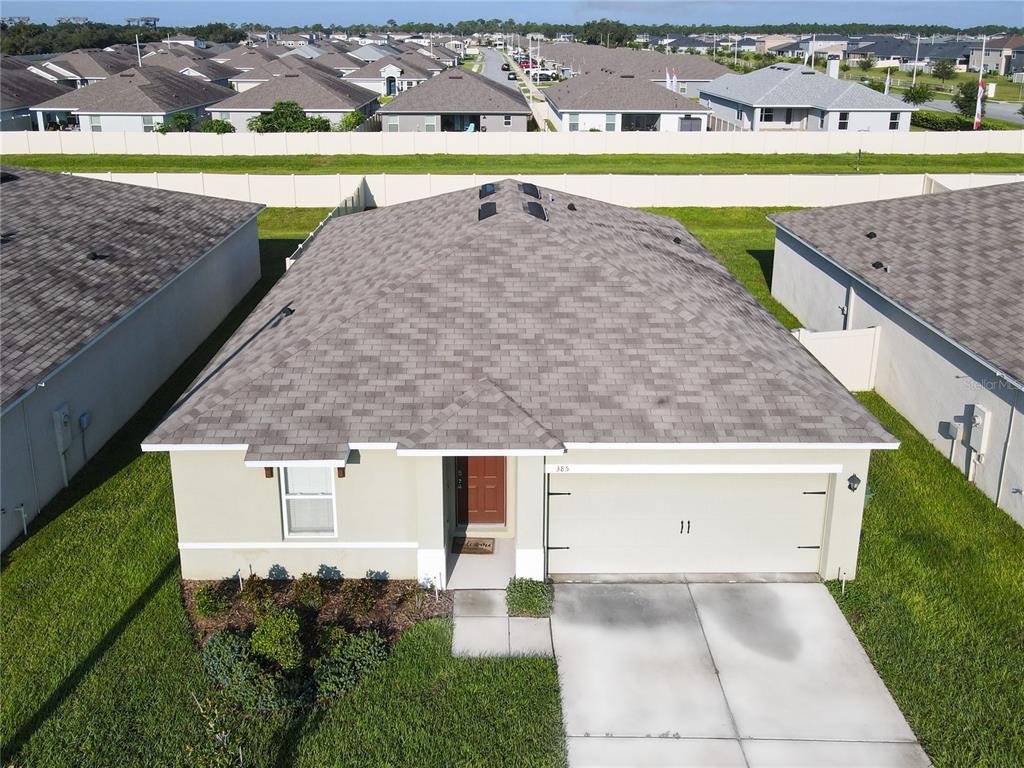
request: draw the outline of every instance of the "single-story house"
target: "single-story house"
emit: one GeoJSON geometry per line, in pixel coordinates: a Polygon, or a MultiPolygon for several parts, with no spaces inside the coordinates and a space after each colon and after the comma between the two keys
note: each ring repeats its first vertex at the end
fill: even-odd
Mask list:
{"type": "MultiPolygon", "coordinates": [[[[236,71],[248,71],[259,67],[266,62],[277,59],[277,54],[264,46],[254,47],[240,45],[212,57],[212,60],[230,67],[236,71]]],[[[282,49],[282,53],[288,49],[282,49]]]]}
{"type": "Polygon", "coordinates": [[[407,53],[400,56],[386,56],[376,60],[345,76],[345,80],[383,96],[392,96],[411,89],[443,71],[445,66],[426,57],[411,53],[407,53]]]}
{"type": "Polygon", "coordinates": [[[77,87],[82,87],[98,82],[132,67],[137,63],[136,57],[97,49],[78,49],[44,61],[34,62],[28,68],[33,72],[49,80],[77,87]]]}
{"type": "Polygon", "coordinates": [[[1024,524],[1024,266],[1024,182],[898,199],[771,215],[777,229],[771,292],[813,331],[852,331],[879,328],[873,388],[899,411],[971,480],[1019,523],[1024,524]]]}
{"type": "Polygon", "coordinates": [[[386,57],[398,56],[404,53],[404,49],[384,43],[369,44],[361,45],[348,51],[352,55],[365,62],[374,62],[386,57]]]}
{"type": "Polygon", "coordinates": [[[273,76],[265,82],[242,92],[235,93],[229,97],[210,106],[208,110],[212,117],[230,122],[239,133],[249,132],[248,120],[260,114],[271,112],[275,104],[282,102],[295,102],[309,116],[327,117],[335,126],[345,115],[357,110],[367,116],[374,114],[378,104],[376,96],[364,89],[311,67],[303,67],[284,74],[273,76]]]}
{"type": "Polygon", "coordinates": [[[712,43],[703,40],[699,38],[686,35],[670,35],[659,39],[658,44],[662,45],[669,49],[673,48],[680,52],[687,51],[691,51],[697,54],[706,54],[712,50],[712,43]]]}
{"type": "Polygon", "coordinates": [[[128,131],[153,132],[156,126],[168,121],[172,115],[184,112],[192,113],[198,122],[205,114],[206,107],[232,94],[231,89],[182,74],[160,66],[146,66],[127,70],[97,83],[37,104],[32,107],[42,130],[53,115],[62,124],[77,124],[80,130],[93,132],[128,131]]]}
{"type": "Polygon", "coordinates": [[[743,130],[876,131],[909,131],[911,114],[916,108],[894,97],[885,95],[858,83],[840,79],[798,64],[779,63],[745,74],[727,74],[700,87],[700,99],[713,110],[716,117],[743,130]]]}
{"type": "Polygon", "coordinates": [[[922,40],[919,45],[916,39],[904,39],[888,38],[873,41],[848,50],[847,57],[850,62],[855,64],[865,59],[874,59],[875,66],[893,64],[909,71],[917,68],[929,71],[934,64],[942,60],[952,61],[957,71],[967,71],[972,43],[968,42],[941,42],[933,43],[922,40]]]}
{"type": "Polygon", "coordinates": [[[232,66],[218,62],[210,58],[174,51],[161,50],[143,58],[143,67],[160,66],[187,76],[199,78],[205,81],[226,87],[230,77],[237,74],[237,70],[232,66]]]}
{"type": "Polygon", "coordinates": [[[349,54],[336,50],[332,47],[321,50],[316,45],[297,48],[280,58],[286,61],[293,58],[304,59],[321,67],[335,72],[340,76],[347,75],[363,67],[364,62],[349,54]],[[301,55],[301,51],[312,50],[321,51],[318,55],[305,57],[301,55]]]}
{"type": "Polygon", "coordinates": [[[551,110],[551,119],[558,131],[658,131],[669,132],[706,130],[710,109],[691,98],[632,74],[619,74],[592,73],[577,76],[545,89],[544,94],[551,110]]]}
{"type": "Polygon", "coordinates": [[[0,131],[16,131],[33,130],[35,125],[30,108],[40,100],[54,98],[72,90],[73,86],[43,78],[30,71],[26,63],[10,56],[0,56],[0,131]]]}
{"type": "Polygon", "coordinates": [[[621,74],[635,74],[663,87],[675,88],[678,93],[696,99],[700,87],[732,71],[706,56],[683,54],[664,55],[645,52],[632,52],[638,60],[634,62],[627,59],[618,65],[611,65],[612,71],[621,74]]]}
{"type": "MultiPolygon", "coordinates": [[[[260,66],[234,74],[228,80],[229,87],[238,92],[245,92],[275,77],[305,70],[310,68],[319,69],[318,65],[313,61],[304,58],[288,57],[281,57],[265,61],[260,66]]],[[[322,73],[331,76],[336,76],[330,69],[321,69],[322,73]]]]}
{"type": "Polygon", "coordinates": [[[261,276],[256,217],[263,206],[5,166],[0,173],[4,229],[0,261],[4,279],[0,285],[0,439],[4,448],[0,455],[0,543],[5,548],[43,508],[174,372],[229,313],[261,276]]]}
{"type": "Polygon", "coordinates": [[[184,398],[143,443],[143,450],[170,453],[183,578],[213,579],[235,575],[316,572],[324,566],[358,578],[369,572],[460,587],[503,586],[511,575],[540,579],[552,574],[731,572],[802,573],[854,577],[870,452],[898,444],[841,384],[801,346],[683,226],[671,219],[507,179],[473,188],[330,220],[203,372],[184,398]],[[493,539],[494,555],[456,554],[465,536],[493,539]],[[467,558],[476,576],[464,575],[467,558]]]}
{"type": "Polygon", "coordinates": [[[401,93],[380,109],[382,130],[407,132],[468,131],[526,131],[531,109],[518,88],[510,87],[462,68],[453,68],[425,81],[422,85],[401,93]]]}

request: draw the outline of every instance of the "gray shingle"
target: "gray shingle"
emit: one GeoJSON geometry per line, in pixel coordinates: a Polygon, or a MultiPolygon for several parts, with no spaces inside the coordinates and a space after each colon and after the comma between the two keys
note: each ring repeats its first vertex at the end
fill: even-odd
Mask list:
{"type": "Polygon", "coordinates": [[[435,113],[530,114],[530,108],[520,91],[506,86],[462,68],[455,67],[427,80],[417,87],[402,92],[379,110],[384,113],[435,113]]]}
{"type": "Polygon", "coordinates": [[[132,113],[166,113],[210,104],[232,94],[231,89],[178,73],[157,65],[150,65],[127,70],[87,86],[35,105],[38,109],[53,110],[76,110],[80,112],[99,113],[119,112],[132,113]]]}
{"type": "Polygon", "coordinates": [[[696,101],[636,75],[612,74],[594,72],[573,77],[552,87],[546,88],[544,92],[546,99],[560,111],[572,110],[621,111],[661,111],[710,112],[709,108],[696,101]]]}
{"type": "Polygon", "coordinates": [[[672,220],[560,192],[542,190],[547,222],[527,215],[518,183],[505,179],[487,200],[497,204],[497,214],[478,222],[479,190],[474,188],[332,220],[208,366],[194,395],[177,407],[146,441],[152,444],[248,443],[253,460],[343,458],[349,442],[398,442],[406,446],[475,449],[519,447],[548,448],[566,442],[823,442],[876,442],[890,437],[844,388],[802,348],[682,226],[672,220]]]}
{"type": "Polygon", "coordinates": [[[3,242],[0,246],[0,397],[4,406],[38,382],[115,321],[204,254],[262,208],[258,205],[4,166],[4,180],[1,186],[3,242]],[[89,260],[88,252],[96,252],[105,258],[89,260]]]}
{"type": "Polygon", "coordinates": [[[770,219],[965,347],[1019,381],[1024,381],[1024,182],[906,198],[775,214],[770,219]],[[877,260],[890,267],[889,272],[871,267],[877,260]],[[875,231],[876,237],[869,239],[866,233],[875,231]]]}
{"type": "Polygon", "coordinates": [[[212,106],[210,110],[271,110],[277,102],[295,102],[305,111],[356,110],[374,101],[377,96],[366,89],[345,81],[334,74],[328,74],[306,63],[296,67],[285,74],[273,75],[258,85],[245,91],[236,93],[212,106]]]}
{"type": "Polygon", "coordinates": [[[54,82],[28,71],[26,64],[9,56],[1,56],[0,61],[0,109],[7,110],[32,106],[42,100],[56,97],[70,91],[72,87],[58,82],[54,82]]]}

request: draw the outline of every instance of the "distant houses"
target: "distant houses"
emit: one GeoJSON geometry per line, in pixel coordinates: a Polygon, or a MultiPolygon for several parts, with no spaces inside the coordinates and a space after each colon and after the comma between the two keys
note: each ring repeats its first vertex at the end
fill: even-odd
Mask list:
{"type": "Polygon", "coordinates": [[[413,88],[444,70],[441,64],[413,52],[397,56],[388,55],[374,60],[345,76],[346,80],[382,96],[392,96],[413,88]]]}

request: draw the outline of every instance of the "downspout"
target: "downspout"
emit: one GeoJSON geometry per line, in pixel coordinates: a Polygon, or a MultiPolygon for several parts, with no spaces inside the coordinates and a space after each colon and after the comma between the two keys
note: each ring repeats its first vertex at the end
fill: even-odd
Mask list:
{"type": "Polygon", "coordinates": [[[36,515],[40,510],[38,485],[37,474],[34,458],[34,453],[32,445],[26,410],[26,403],[22,402],[21,407],[23,418],[23,423],[26,439],[34,497],[33,502],[36,515]]]}
{"type": "Polygon", "coordinates": [[[1010,451],[1010,447],[1016,412],[1019,399],[1022,390],[1015,387],[1015,393],[1010,405],[1010,411],[1009,422],[1003,448],[1003,453],[998,477],[998,481],[995,498],[995,502],[997,506],[1001,503],[1002,489],[1007,464],[1010,451]]]}
{"type": "Polygon", "coordinates": [[[549,574],[549,512],[550,496],[549,475],[546,470],[546,456],[542,458],[542,469],[544,477],[542,488],[544,494],[543,505],[542,537],[543,557],[543,580],[547,581],[549,574]]]}

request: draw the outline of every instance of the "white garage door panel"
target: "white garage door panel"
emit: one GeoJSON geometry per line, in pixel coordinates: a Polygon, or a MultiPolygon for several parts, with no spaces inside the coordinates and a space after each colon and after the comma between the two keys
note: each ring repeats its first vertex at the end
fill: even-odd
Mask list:
{"type": "Polygon", "coordinates": [[[549,498],[549,572],[555,573],[798,572],[818,571],[826,505],[827,475],[566,475],[551,477],[551,492],[572,494],[549,498]]]}

